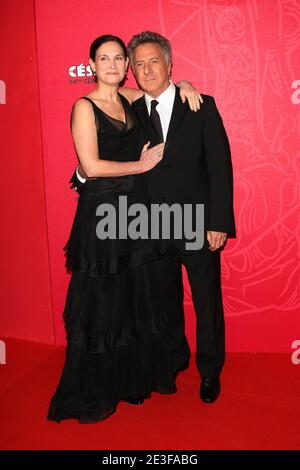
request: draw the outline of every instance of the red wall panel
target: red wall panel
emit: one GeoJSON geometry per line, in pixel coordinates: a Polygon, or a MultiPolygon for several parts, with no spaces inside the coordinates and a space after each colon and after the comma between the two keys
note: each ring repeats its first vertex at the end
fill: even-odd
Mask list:
{"type": "Polygon", "coordinates": [[[1,250],[1,293],[0,297],[1,335],[11,336],[49,343],[54,343],[54,333],[50,277],[43,166],[41,142],[41,132],[37,66],[34,4],[33,0],[19,0],[15,2],[5,2],[1,3],[0,24],[1,37],[0,48],[0,80],[5,83],[6,93],[6,104],[0,104],[0,128],[1,180],[0,184],[1,218],[0,244],[1,250]]]}

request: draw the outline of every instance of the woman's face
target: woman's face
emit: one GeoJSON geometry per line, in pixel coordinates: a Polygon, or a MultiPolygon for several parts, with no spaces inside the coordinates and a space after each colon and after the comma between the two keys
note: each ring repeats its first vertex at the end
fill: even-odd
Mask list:
{"type": "Polygon", "coordinates": [[[90,59],[90,64],[93,71],[95,71],[99,82],[111,85],[118,85],[123,79],[128,66],[128,58],[126,59],[123,51],[120,45],[117,42],[111,41],[103,44],[97,49],[96,53],[95,62],[90,59]]]}

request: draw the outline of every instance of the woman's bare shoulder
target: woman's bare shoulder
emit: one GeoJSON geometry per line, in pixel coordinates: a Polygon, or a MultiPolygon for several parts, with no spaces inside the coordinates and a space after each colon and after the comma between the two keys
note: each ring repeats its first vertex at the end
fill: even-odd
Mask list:
{"type": "Polygon", "coordinates": [[[73,112],[78,113],[85,113],[83,114],[89,113],[92,111],[92,107],[91,103],[90,98],[87,96],[85,97],[81,97],[76,100],[73,105],[72,110],[73,112]],[[88,98],[89,98],[89,99],[85,99],[88,98]]]}

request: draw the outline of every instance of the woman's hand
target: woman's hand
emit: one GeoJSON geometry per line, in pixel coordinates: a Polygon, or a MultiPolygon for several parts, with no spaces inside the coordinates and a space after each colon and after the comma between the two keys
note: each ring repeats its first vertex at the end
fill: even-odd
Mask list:
{"type": "Polygon", "coordinates": [[[184,80],[176,84],[180,87],[180,95],[183,103],[185,103],[186,99],[187,99],[191,110],[197,112],[200,108],[200,103],[203,103],[203,99],[201,95],[195,87],[188,81],[184,80]]]}
{"type": "Polygon", "coordinates": [[[146,143],[148,144],[145,144],[142,150],[139,162],[140,162],[141,166],[141,173],[147,172],[148,171],[155,167],[162,159],[164,147],[164,143],[159,144],[155,146],[150,149],[148,149],[150,142],[146,143]]]}

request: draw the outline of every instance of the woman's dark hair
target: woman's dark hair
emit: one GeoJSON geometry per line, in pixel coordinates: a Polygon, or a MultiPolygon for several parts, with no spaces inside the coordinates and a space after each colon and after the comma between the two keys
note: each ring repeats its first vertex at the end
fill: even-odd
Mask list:
{"type": "Polygon", "coordinates": [[[121,47],[123,51],[125,58],[127,58],[127,50],[125,45],[123,41],[119,37],[112,35],[103,35],[98,37],[92,42],[92,43],[90,47],[90,58],[94,61],[95,61],[97,49],[103,44],[107,42],[114,42],[118,43],[121,47]]]}

